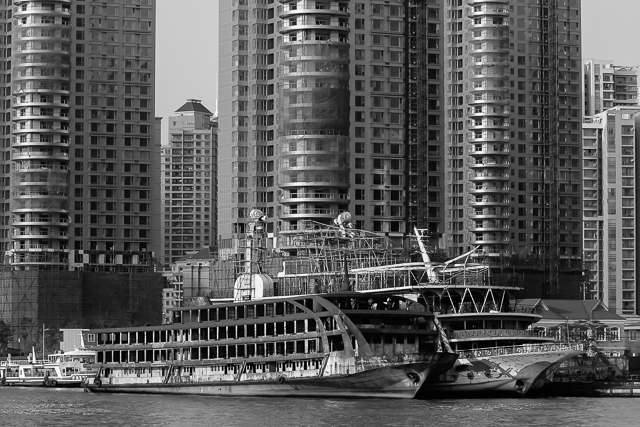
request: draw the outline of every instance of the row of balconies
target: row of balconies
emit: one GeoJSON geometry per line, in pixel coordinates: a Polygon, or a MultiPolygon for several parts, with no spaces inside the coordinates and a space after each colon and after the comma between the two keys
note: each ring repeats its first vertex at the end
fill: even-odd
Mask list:
{"type": "Polygon", "coordinates": [[[36,14],[56,15],[69,16],[71,15],[70,2],[56,2],[59,3],[64,3],[58,5],[51,3],[42,4],[35,2],[24,2],[24,5],[19,2],[14,2],[15,8],[14,6],[13,16],[17,18],[25,15],[36,14]]]}
{"type": "Polygon", "coordinates": [[[303,193],[298,192],[294,193],[287,193],[280,195],[280,201],[284,203],[311,202],[327,200],[327,201],[331,201],[338,200],[347,202],[350,200],[350,196],[348,194],[328,193],[315,193],[317,192],[303,193]]]}
{"type": "Polygon", "coordinates": [[[510,186],[506,185],[504,186],[496,185],[492,185],[488,183],[480,184],[469,184],[468,191],[472,194],[495,193],[508,193],[510,190],[510,186]]]}
{"type": "Polygon", "coordinates": [[[469,153],[470,155],[474,156],[488,154],[505,154],[505,155],[510,153],[510,148],[508,145],[500,143],[493,144],[475,144],[470,148],[469,153]]]}
{"type": "Polygon", "coordinates": [[[289,4],[278,6],[278,13],[280,18],[285,19],[296,15],[321,14],[326,15],[349,16],[350,10],[348,6],[344,6],[341,4],[327,4],[312,2],[305,2],[301,4],[299,3],[289,4]]]}
{"type": "Polygon", "coordinates": [[[68,146],[70,142],[68,136],[62,135],[52,135],[34,134],[29,135],[21,135],[21,137],[16,137],[18,136],[12,138],[12,146],[17,147],[35,145],[40,147],[45,146],[56,146],[60,145],[64,146],[68,146]]]}
{"type": "Polygon", "coordinates": [[[495,168],[510,167],[510,161],[506,158],[490,158],[470,159],[468,163],[468,167],[473,168],[495,168]]]}
{"type": "Polygon", "coordinates": [[[489,30],[475,31],[471,32],[469,39],[472,42],[477,41],[481,41],[483,42],[491,40],[508,40],[509,38],[508,33],[510,28],[501,26],[500,28],[494,28],[489,30]]]}
{"type": "MultiPolygon", "coordinates": [[[[479,133],[469,132],[468,137],[469,141],[474,142],[487,142],[496,141],[501,142],[510,140],[510,136],[508,132],[485,132],[479,133]]],[[[504,148],[500,151],[507,153],[509,152],[508,148],[504,148]]],[[[479,154],[478,152],[474,154],[479,154]]]]}
{"type": "Polygon", "coordinates": [[[510,217],[510,211],[507,209],[495,208],[493,209],[489,208],[484,209],[471,209],[469,212],[469,219],[480,219],[501,218],[506,218],[510,217]]]}
{"type": "Polygon", "coordinates": [[[476,196],[470,198],[469,203],[472,206],[477,206],[502,205],[504,206],[509,205],[510,202],[508,197],[503,196],[489,195],[485,195],[481,197],[476,196]]]}
{"type": "Polygon", "coordinates": [[[46,44],[34,42],[28,42],[23,45],[18,44],[15,48],[16,54],[44,53],[50,53],[52,52],[64,54],[71,54],[70,44],[66,43],[60,45],[56,45],[50,46],[46,44]]]}
{"type": "Polygon", "coordinates": [[[509,11],[508,7],[495,6],[486,4],[481,4],[483,5],[479,5],[471,7],[467,10],[467,16],[470,17],[488,15],[507,16],[509,15],[509,11]]]}
{"type": "Polygon", "coordinates": [[[475,245],[494,244],[507,244],[510,240],[507,230],[503,233],[485,233],[473,236],[470,240],[470,243],[475,245]]]}
{"type": "Polygon", "coordinates": [[[17,28],[28,28],[32,26],[36,26],[40,27],[44,26],[49,27],[70,27],[71,22],[69,18],[65,16],[58,15],[58,16],[45,15],[41,15],[31,14],[15,21],[17,28]],[[47,19],[52,18],[54,19],[47,19]]]}
{"type": "Polygon", "coordinates": [[[69,223],[68,217],[56,217],[47,216],[39,215],[41,216],[35,215],[14,215],[12,218],[11,224],[15,226],[42,225],[68,225],[69,223]]]}
{"type": "Polygon", "coordinates": [[[504,181],[508,181],[512,176],[507,172],[500,172],[494,171],[488,170],[490,171],[476,172],[469,172],[469,180],[474,181],[484,181],[489,180],[493,181],[495,180],[504,181]]]}
{"type": "Polygon", "coordinates": [[[485,118],[489,115],[486,115],[484,120],[470,120],[468,128],[471,130],[477,129],[496,128],[506,128],[510,127],[510,123],[508,121],[500,119],[501,120],[492,120],[485,118]]]}
{"type": "Polygon", "coordinates": [[[38,171],[68,171],[68,165],[64,164],[60,165],[56,165],[50,164],[44,165],[25,161],[19,162],[13,162],[13,170],[21,172],[38,171]]]}
{"type": "Polygon", "coordinates": [[[482,94],[478,94],[468,95],[467,99],[470,104],[485,104],[490,103],[505,104],[509,104],[509,95],[501,95],[484,93],[482,94]]]}
{"type": "Polygon", "coordinates": [[[14,229],[12,234],[13,238],[21,240],[30,239],[40,239],[49,237],[51,238],[68,239],[69,237],[67,231],[51,230],[42,230],[26,231],[22,231],[18,229],[14,229]]]}
{"type": "Polygon", "coordinates": [[[65,123],[61,124],[56,122],[55,124],[36,124],[28,126],[24,123],[17,123],[13,125],[13,133],[21,133],[35,131],[63,132],[69,132],[69,125],[65,123]]]}
{"type": "MultiPolygon", "coordinates": [[[[40,96],[26,96],[14,97],[14,101],[13,106],[16,107],[39,106],[64,107],[69,107],[69,101],[68,97],[55,96],[47,95],[42,95],[40,96]]],[[[16,92],[13,93],[16,95],[16,92]]]]}
{"type": "Polygon", "coordinates": [[[340,213],[340,209],[334,208],[288,208],[286,207],[281,210],[282,218],[291,219],[302,217],[328,217],[335,218],[340,213]]]}
{"type": "Polygon", "coordinates": [[[11,196],[15,198],[19,198],[26,197],[30,198],[47,197],[67,197],[70,195],[66,191],[52,190],[51,191],[47,190],[36,190],[22,189],[20,190],[11,192],[11,196]]]}
{"type": "Polygon", "coordinates": [[[312,18],[310,19],[303,19],[287,21],[281,21],[279,31],[282,35],[292,31],[301,31],[316,30],[346,32],[350,31],[348,20],[325,20],[312,18]]]}
{"type": "Polygon", "coordinates": [[[509,45],[504,43],[483,43],[481,44],[476,44],[472,45],[472,53],[493,52],[502,52],[500,51],[509,52],[509,45]]]}
{"type": "Polygon", "coordinates": [[[477,107],[471,108],[470,106],[468,113],[469,117],[475,117],[480,116],[478,117],[493,116],[508,116],[510,113],[509,109],[506,109],[502,107],[480,106],[482,107],[477,107]]]}
{"type": "Polygon", "coordinates": [[[38,119],[55,119],[68,120],[68,111],[64,110],[52,111],[31,111],[34,109],[30,107],[28,111],[14,110],[13,113],[13,118],[21,120],[38,119]]]}
{"type": "Polygon", "coordinates": [[[349,44],[349,38],[342,34],[326,36],[324,35],[312,35],[307,33],[303,36],[296,34],[285,34],[283,40],[283,46],[299,43],[300,44],[307,44],[312,41],[321,42],[325,45],[329,45],[333,43],[337,43],[341,45],[345,45],[349,44]]]}

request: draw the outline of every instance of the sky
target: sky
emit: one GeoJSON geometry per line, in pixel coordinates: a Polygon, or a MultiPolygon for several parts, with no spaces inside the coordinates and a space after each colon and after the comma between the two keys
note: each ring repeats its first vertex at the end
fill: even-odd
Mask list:
{"type": "MultiPolygon", "coordinates": [[[[218,2],[229,2],[233,0],[157,0],[156,93],[156,117],[163,117],[163,139],[167,132],[168,118],[189,99],[200,99],[205,107],[214,112],[216,107],[218,55],[218,2]]],[[[617,65],[640,65],[640,0],[582,0],[582,48],[583,58],[611,60],[617,65]]]]}

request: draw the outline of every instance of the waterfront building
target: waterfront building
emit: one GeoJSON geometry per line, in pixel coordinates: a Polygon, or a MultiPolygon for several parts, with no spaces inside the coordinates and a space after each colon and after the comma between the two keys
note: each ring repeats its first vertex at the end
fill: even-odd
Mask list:
{"type": "Polygon", "coordinates": [[[628,339],[629,335],[625,330],[628,323],[626,319],[612,311],[602,300],[587,299],[579,300],[555,299],[525,299],[518,302],[524,306],[533,307],[542,317],[535,325],[534,330],[544,335],[554,335],[559,342],[585,342],[591,338],[595,340],[603,355],[607,356],[611,361],[618,364],[627,372],[629,363],[625,358],[629,349],[628,339]]]}
{"type": "MultiPolygon", "coordinates": [[[[7,320],[26,317],[54,326],[84,316],[81,309],[91,307],[95,317],[116,307],[115,317],[131,321],[131,310],[139,310],[145,319],[155,302],[137,308],[132,296],[137,278],[128,277],[128,290],[122,300],[99,287],[111,285],[108,280],[91,282],[82,274],[117,272],[146,274],[154,270],[154,254],[160,251],[160,236],[156,231],[160,225],[160,141],[153,140],[158,128],[155,113],[155,2],[151,0],[89,2],[77,0],[1,0],[0,5],[1,55],[0,60],[1,112],[5,123],[0,129],[0,150],[5,162],[0,172],[3,200],[0,206],[0,248],[4,263],[0,284],[0,318],[7,320]]],[[[141,292],[151,291],[159,278],[152,275],[152,283],[139,286],[141,292]]],[[[111,289],[120,288],[121,278],[113,278],[111,289]]]]}
{"type": "Polygon", "coordinates": [[[616,106],[638,106],[638,66],[620,66],[606,60],[585,60],[583,64],[584,69],[583,76],[584,98],[584,116],[593,116],[616,106]]]}
{"type": "Polygon", "coordinates": [[[191,99],[175,111],[176,115],[169,117],[169,136],[167,144],[162,150],[162,195],[163,217],[162,231],[163,241],[163,257],[166,268],[187,254],[203,248],[215,247],[217,235],[216,228],[217,150],[217,121],[213,121],[213,114],[199,100],[191,99]]]}
{"type": "Polygon", "coordinates": [[[638,201],[636,196],[637,170],[636,164],[637,130],[640,120],[640,107],[623,107],[619,106],[584,119],[582,127],[583,163],[583,238],[585,270],[591,286],[590,296],[603,300],[612,311],[626,316],[639,314],[637,285],[638,258],[636,254],[636,237],[638,230],[636,215],[638,201]]]}

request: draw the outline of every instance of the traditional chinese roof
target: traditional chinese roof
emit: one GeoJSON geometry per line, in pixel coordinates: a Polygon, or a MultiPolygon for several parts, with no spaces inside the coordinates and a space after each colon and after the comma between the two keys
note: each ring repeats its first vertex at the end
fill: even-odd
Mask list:
{"type": "Polygon", "coordinates": [[[602,301],[598,300],[590,300],[542,299],[526,299],[519,302],[519,304],[540,307],[543,320],[551,320],[570,321],[583,320],[612,321],[616,321],[625,322],[624,318],[614,313],[609,311],[602,301]]]}

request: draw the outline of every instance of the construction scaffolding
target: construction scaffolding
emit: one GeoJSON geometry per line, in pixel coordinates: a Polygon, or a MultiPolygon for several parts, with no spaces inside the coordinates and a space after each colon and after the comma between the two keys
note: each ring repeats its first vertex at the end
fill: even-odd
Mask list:
{"type": "Polygon", "coordinates": [[[395,246],[389,238],[371,232],[338,226],[329,226],[317,223],[316,228],[303,230],[293,236],[293,240],[299,248],[297,256],[284,260],[283,270],[277,274],[277,288],[280,295],[291,295],[311,293],[324,293],[352,289],[353,281],[351,273],[351,269],[377,267],[397,263],[407,259],[409,255],[406,248],[395,246]]]}
{"type": "Polygon", "coordinates": [[[12,328],[14,341],[12,345],[26,352],[33,345],[40,343],[42,338],[42,324],[51,329],[66,327],[93,327],[143,325],[148,323],[160,325],[162,313],[162,291],[165,280],[160,273],[113,273],[53,270],[16,270],[7,265],[0,272],[0,319],[12,328]]]}

